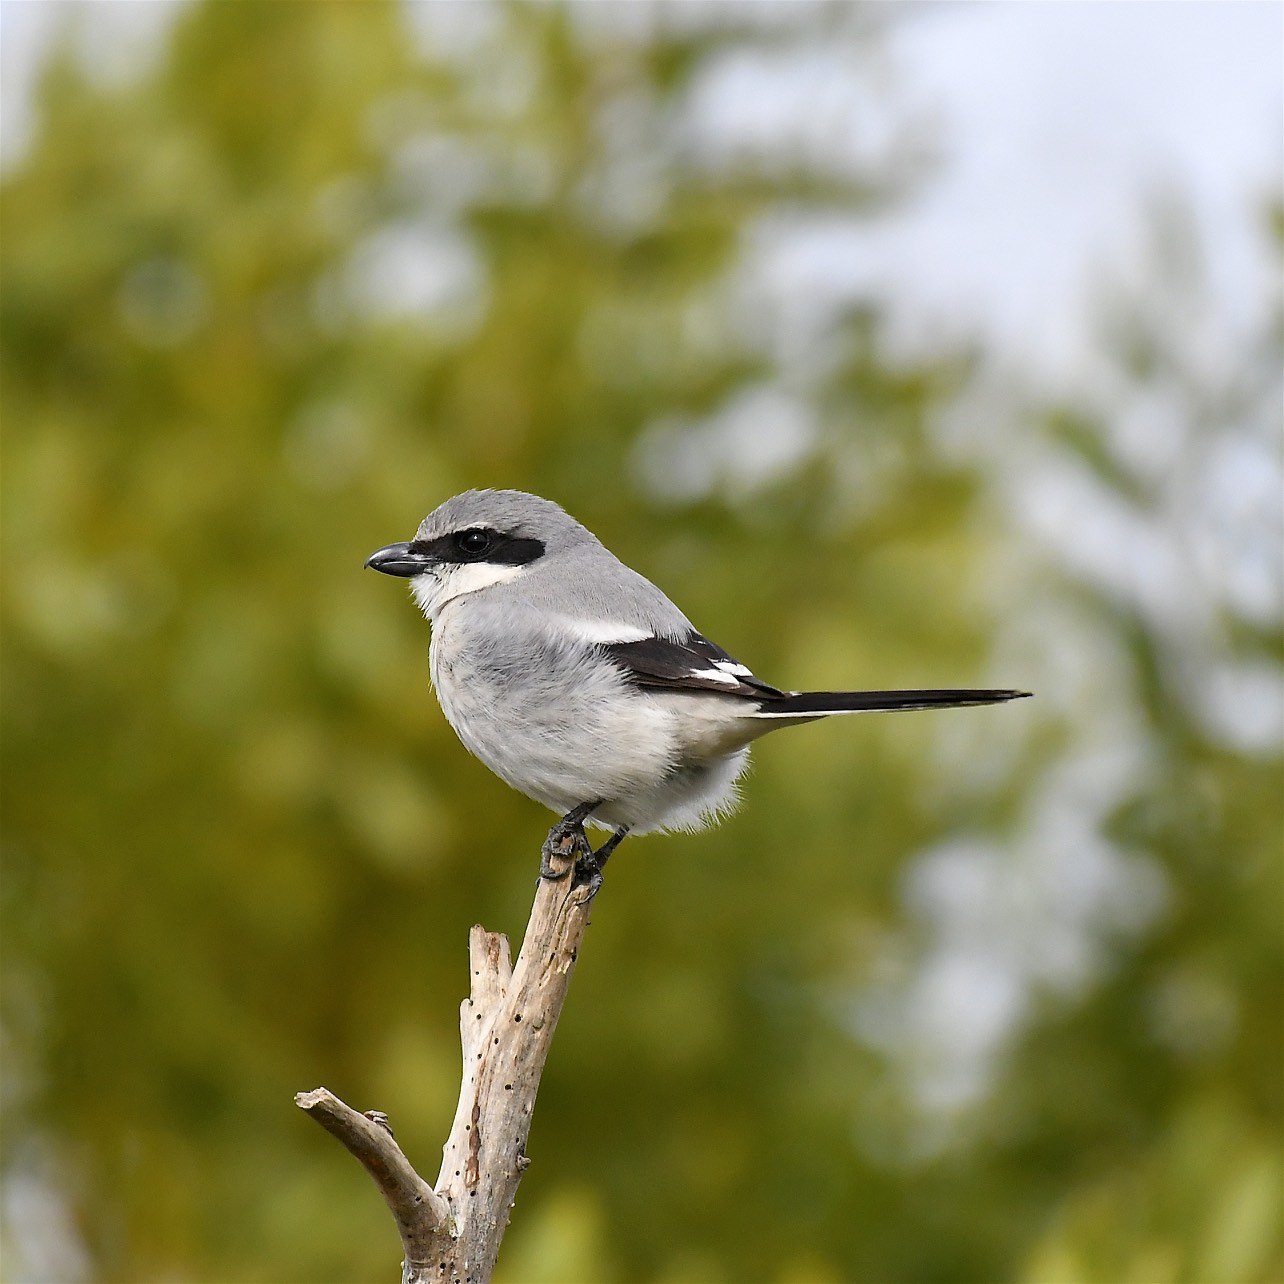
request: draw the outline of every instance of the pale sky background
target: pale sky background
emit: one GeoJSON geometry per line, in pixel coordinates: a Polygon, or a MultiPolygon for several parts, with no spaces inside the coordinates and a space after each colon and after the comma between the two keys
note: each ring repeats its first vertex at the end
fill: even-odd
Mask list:
{"type": "MultiPolygon", "coordinates": [[[[1209,268],[1230,325],[1262,299],[1262,275],[1276,270],[1249,226],[1250,198],[1281,190],[1284,177],[1284,5],[1266,0],[1001,3],[925,5],[892,26],[890,71],[897,98],[935,122],[942,158],[915,202],[892,211],[885,223],[842,228],[777,247],[795,290],[799,274],[812,279],[818,303],[874,293],[886,298],[903,327],[918,335],[985,335],[1000,356],[1055,372],[1074,357],[1088,285],[1104,266],[1125,271],[1142,231],[1145,200],[1162,190],[1180,191],[1190,202],[1212,253],[1209,268]]],[[[7,168],[20,161],[32,125],[29,103],[35,73],[55,31],[81,6],[40,0],[4,0],[0,8],[0,153],[7,168]]],[[[90,0],[95,74],[125,76],[147,59],[173,10],[170,0],[90,0]]],[[[782,118],[817,82],[767,84],[760,74],[756,93],[744,96],[744,76],[730,66],[713,87],[712,107],[720,130],[761,128],[763,111],[778,102],[782,118]]]]}
{"type": "Polygon", "coordinates": [[[1213,254],[1209,266],[1226,305],[1261,297],[1261,274],[1271,270],[1247,227],[1251,198],[1279,192],[1284,181],[1284,4],[1242,2],[1156,3],[1004,3],[948,6],[903,29],[896,41],[905,72],[940,102],[946,162],[919,206],[905,212],[887,238],[886,278],[912,294],[918,305],[948,316],[976,314],[1004,345],[1053,345],[1067,338],[1058,316],[1075,316],[1087,275],[1098,265],[1119,269],[1137,244],[1146,197],[1169,188],[1188,197],[1213,254]]]}

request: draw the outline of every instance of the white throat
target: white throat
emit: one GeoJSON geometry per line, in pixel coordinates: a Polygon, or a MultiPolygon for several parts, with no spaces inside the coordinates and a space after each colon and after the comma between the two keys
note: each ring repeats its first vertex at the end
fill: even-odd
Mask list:
{"type": "Polygon", "coordinates": [[[410,581],[411,593],[418,606],[431,623],[435,623],[443,608],[459,597],[519,578],[528,572],[529,567],[524,565],[501,565],[482,562],[442,566],[414,577],[410,581]]]}

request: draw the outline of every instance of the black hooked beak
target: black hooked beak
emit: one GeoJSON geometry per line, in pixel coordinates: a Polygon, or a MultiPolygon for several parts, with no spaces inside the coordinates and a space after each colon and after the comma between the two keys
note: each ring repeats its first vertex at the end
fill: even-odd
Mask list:
{"type": "Polygon", "coordinates": [[[378,550],[367,558],[364,565],[385,574],[399,577],[410,578],[422,574],[436,564],[440,560],[431,554],[415,549],[411,543],[402,542],[390,545],[378,550]]]}

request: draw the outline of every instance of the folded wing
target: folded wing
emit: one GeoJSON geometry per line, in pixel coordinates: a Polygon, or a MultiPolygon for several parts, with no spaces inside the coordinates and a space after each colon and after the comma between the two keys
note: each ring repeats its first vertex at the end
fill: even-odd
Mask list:
{"type": "Polygon", "coordinates": [[[755,706],[744,711],[749,717],[803,719],[855,712],[911,710],[993,704],[1027,696],[1031,693],[1012,689],[943,689],[817,692],[785,692],[765,683],[719,646],[693,631],[682,639],[651,638],[599,644],[636,687],[677,692],[714,693],[742,698],[755,706]]]}
{"type": "Polygon", "coordinates": [[[784,693],[755,677],[749,669],[720,647],[694,631],[680,640],[652,637],[637,640],[604,644],[603,649],[637,687],[678,691],[708,692],[759,700],[768,697],[782,697],[784,693]]]}

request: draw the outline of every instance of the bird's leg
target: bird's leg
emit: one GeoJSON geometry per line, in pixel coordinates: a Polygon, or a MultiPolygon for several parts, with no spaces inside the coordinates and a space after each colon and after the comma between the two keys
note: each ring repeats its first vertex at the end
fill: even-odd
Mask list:
{"type": "Polygon", "coordinates": [[[573,886],[588,885],[590,890],[590,896],[595,896],[602,883],[602,870],[610,856],[630,831],[630,826],[625,825],[616,829],[612,835],[595,851],[580,855],[575,862],[573,886]]]}
{"type": "Polygon", "coordinates": [[[593,853],[593,862],[597,867],[599,874],[614,851],[628,834],[631,827],[627,825],[623,825],[615,830],[613,834],[593,853]]]}
{"type": "Polygon", "coordinates": [[[592,854],[583,826],[585,819],[604,801],[599,799],[581,804],[570,811],[552,826],[542,847],[540,874],[541,878],[552,881],[559,881],[567,876],[574,866],[569,865],[560,872],[555,870],[552,863],[555,857],[561,861],[573,859],[576,864],[586,856],[592,854]]]}

